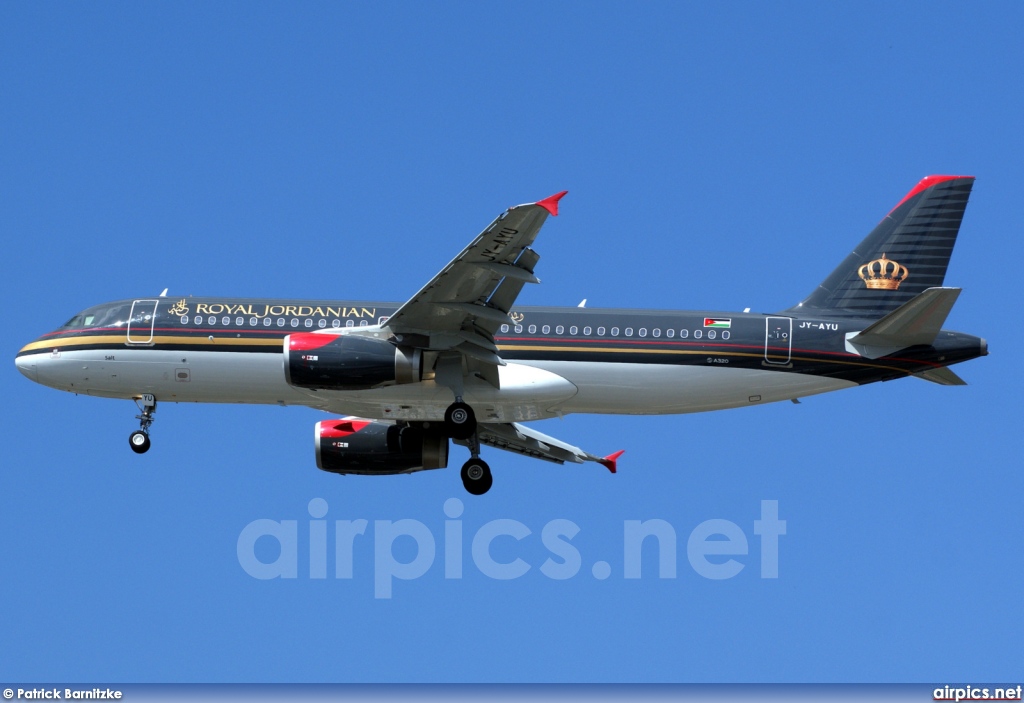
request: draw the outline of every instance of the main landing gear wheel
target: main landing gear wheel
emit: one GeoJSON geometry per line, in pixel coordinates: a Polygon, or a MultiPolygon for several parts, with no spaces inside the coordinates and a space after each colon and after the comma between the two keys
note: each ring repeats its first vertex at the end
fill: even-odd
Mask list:
{"type": "Polygon", "coordinates": [[[148,434],[142,431],[141,429],[132,433],[129,438],[130,448],[136,453],[141,454],[146,452],[150,448],[151,444],[148,434]]]}
{"type": "Polygon", "coordinates": [[[472,458],[464,464],[461,470],[461,477],[465,488],[470,494],[477,495],[481,495],[487,492],[491,488],[493,481],[491,471],[487,463],[478,458],[472,458]]]}
{"type": "Polygon", "coordinates": [[[445,413],[444,420],[447,433],[454,439],[464,440],[470,438],[476,430],[476,424],[475,414],[472,408],[468,404],[458,401],[448,407],[445,413]]]}

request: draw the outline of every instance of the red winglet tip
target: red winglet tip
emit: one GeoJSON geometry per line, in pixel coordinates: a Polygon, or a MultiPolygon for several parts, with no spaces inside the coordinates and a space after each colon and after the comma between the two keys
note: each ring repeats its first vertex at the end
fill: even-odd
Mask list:
{"type": "Polygon", "coordinates": [[[566,195],[569,191],[563,191],[535,203],[536,205],[545,209],[553,216],[558,216],[558,203],[560,199],[566,195]]]}
{"type": "Polygon", "coordinates": [[[603,458],[600,462],[603,465],[613,474],[617,472],[617,460],[623,455],[625,450],[621,450],[603,458]]]}
{"type": "Polygon", "coordinates": [[[924,178],[893,207],[890,214],[910,199],[918,194],[939,183],[962,178],[974,178],[974,176],[950,175],[929,175],[924,178]]]}

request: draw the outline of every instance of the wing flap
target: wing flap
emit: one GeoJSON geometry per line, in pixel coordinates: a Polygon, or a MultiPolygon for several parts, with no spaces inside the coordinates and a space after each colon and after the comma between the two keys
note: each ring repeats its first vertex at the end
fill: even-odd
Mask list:
{"type": "Polygon", "coordinates": [[[492,332],[498,325],[508,323],[507,314],[525,283],[539,283],[532,270],[539,257],[529,248],[548,216],[557,214],[557,203],[564,193],[536,203],[517,206],[509,209],[495,220],[454,259],[390,317],[388,327],[398,333],[419,333],[458,332],[468,325],[476,324],[492,332]]]}
{"type": "Polygon", "coordinates": [[[589,461],[599,463],[615,473],[617,460],[622,455],[621,451],[606,457],[599,457],[567,443],[517,423],[507,423],[501,424],[487,423],[478,425],[478,438],[481,443],[492,447],[555,463],[564,464],[565,462],[582,463],[589,461]]]}

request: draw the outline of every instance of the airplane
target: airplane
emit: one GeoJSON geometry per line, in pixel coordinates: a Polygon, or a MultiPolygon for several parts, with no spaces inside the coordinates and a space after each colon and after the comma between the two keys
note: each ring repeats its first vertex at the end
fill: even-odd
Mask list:
{"type": "Polygon", "coordinates": [[[962,289],[944,286],[944,277],[974,180],[971,176],[933,175],[920,181],[815,290],[797,305],[775,313],[538,307],[516,307],[515,302],[524,285],[540,283],[534,272],[540,257],[532,246],[547,217],[556,215],[565,191],[536,202],[507,209],[406,303],[202,297],[125,299],[88,308],[19,350],[16,367],[32,381],[75,394],[135,400],[140,426],[128,439],[133,452],[147,452],[157,402],[300,404],[343,417],[316,422],[314,440],[317,467],[338,474],[393,474],[448,467],[449,440],[470,450],[460,475],[467,492],[478,496],[492,488],[493,474],[481,457],[481,445],[561,464],[596,462],[615,474],[621,451],[601,457],[537,431],[524,423],[576,413],[677,414],[759,405],[911,376],[944,385],[965,385],[949,366],[989,354],[985,339],[941,328],[962,289]]]}

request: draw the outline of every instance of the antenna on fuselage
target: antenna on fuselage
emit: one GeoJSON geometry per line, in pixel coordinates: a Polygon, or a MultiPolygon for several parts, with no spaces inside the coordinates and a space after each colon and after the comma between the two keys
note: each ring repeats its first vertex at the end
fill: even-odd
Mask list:
{"type": "Polygon", "coordinates": [[[168,292],[168,288],[165,288],[159,295],[158,297],[167,297],[168,292]]]}
{"type": "Polygon", "coordinates": [[[578,305],[577,307],[580,308],[585,308],[587,301],[587,299],[583,299],[578,305]]]}

